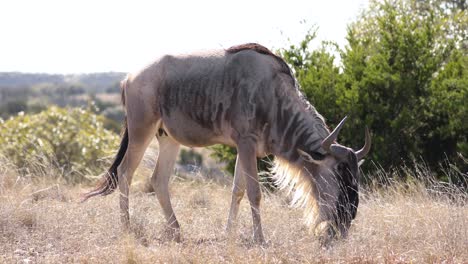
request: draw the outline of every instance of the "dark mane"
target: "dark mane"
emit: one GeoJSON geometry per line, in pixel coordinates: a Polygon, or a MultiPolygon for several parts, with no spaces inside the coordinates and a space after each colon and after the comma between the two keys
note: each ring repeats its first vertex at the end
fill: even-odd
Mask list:
{"type": "Polygon", "coordinates": [[[245,50],[252,50],[258,52],[258,53],[271,56],[278,60],[283,67],[285,72],[291,75],[293,75],[292,74],[291,70],[287,64],[282,58],[275,54],[267,48],[257,43],[245,43],[247,44],[242,44],[230,47],[225,51],[232,54],[245,50]]]}
{"type": "Polygon", "coordinates": [[[233,46],[227,49],[226,51],[230,53],[236,53],[243,50],[253,50],[260,53],[273,56],[275,57],[279,57],[270,51],[270,50],[263,46],[259,44],[255,43],[247,43],[245,44],[244,44],[233,46]]]}
{"type": "Polygon", "coordinates": [[[226,52],[229,53],[233,54],[244,50],[252,50],[261,54],[267,55],[273,57],[280,63],[282,72],[288,74],[291,78],[293,82],[294,85],[298,91],[300,90],[297,82],[291,69],[288,65],[282,58],[275,54],[267,48],[257,43],[247,43],[245,44],[244,44],[233,46],[227,49],[226,52]]]}

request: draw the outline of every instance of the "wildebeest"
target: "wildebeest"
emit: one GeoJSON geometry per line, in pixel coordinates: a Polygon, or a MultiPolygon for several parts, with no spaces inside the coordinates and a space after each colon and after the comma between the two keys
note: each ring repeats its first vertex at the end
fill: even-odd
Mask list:
{"type": "Polygon", "coordinates": [[[119,185],[121,220],[125,227],[129,227],[128,196],[133,174],[151,140],[155,135],[159,143],[159,156],[151,181],[166,218],[169,230],[176,241],[180,240],[180,227],[171,204],[168,185],[180,144],[188,146],[207,146],[218,143],[236,147],[238,152],[236,161],[231,204],[227,224],[227,231],[232,229],[238,214],[239,204],[246,190],[252,212],[254,241],[264,243],[260,212],[261,191],[258,180],[256,158],[271,154],[275,156],[274,172],[280,187],[294,190],[294,203],[305,207],[307,221],[323,241],[327,242],[336,236],[345,236],[358,207],[358,163],[370,150],[370,135],[366,128],[365,146],[357,152],[335,142],[345,119],[330,133],[323,118],[301,93],[296,80],[286,62],[259,44],[245,44],[227,49],[204,53],[162,57],[136,74],[130,75],[122,82],[122,99],[126,114],[125,128],[119,150],[113,163],[99,186],[83,198],[112,193],[119,185]]]}

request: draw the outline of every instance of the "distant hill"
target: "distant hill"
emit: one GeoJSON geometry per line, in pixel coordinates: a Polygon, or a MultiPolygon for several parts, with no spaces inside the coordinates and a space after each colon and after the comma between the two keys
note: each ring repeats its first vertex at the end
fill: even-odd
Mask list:
{"type": "Polygon", "coordinates": [[[88,91],[103,92],[112,87],[114,87],[125,77],[126,73],[116,72],[81,74],[65,74],[67,75],[57,74],[31,73],[10,72],[0,72],[0,88],[29,87],[37,85],[50,84],[56,86],[64,86],[79,85],[88,91]]]}

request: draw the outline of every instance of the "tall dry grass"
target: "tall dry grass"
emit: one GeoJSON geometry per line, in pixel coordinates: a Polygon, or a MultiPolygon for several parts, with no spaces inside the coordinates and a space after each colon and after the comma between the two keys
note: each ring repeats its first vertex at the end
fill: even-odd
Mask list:
{"type": "Polygon", "coordinates": [[[261,213],[268,245],[264,247],[252,244],[250,210],[246,199],[242,202],[239,218],[238,232],[229,238],[224,231],[230,199],[230,186],[202,179],[199,175],[191,179],[174,178],[170,185],[175,210],[182,227],[182,243],[170,242],[164,231],[165,221],[155,195],[145,192],[145,179],[150,173],[144,169],[140,170],[140,175],[135,179],[131,195],[131,233],[122,233],[118,211],[118,199],[116,194],[79,203],[79,195],[89,187],[76,185],[71,187],[50,174],[59,173],[51,168],[20,175],[4,159],[0,166],[0,263],[203,263],[235,262],[240,263],[468,263],[468,196],[466,192],[449,184],[440,184],[432,180],[425,180],[424,171],[418,170],[404,182],[393,181],[391,175],[384,173],[378,174],[375,181],[361,191],[361,201],[358,212],[347,239],[334,242],[330,248],[322,248],[303,223],[302,210],[288,207],[288,198],[282,194],[264,192],[261,213]]]}

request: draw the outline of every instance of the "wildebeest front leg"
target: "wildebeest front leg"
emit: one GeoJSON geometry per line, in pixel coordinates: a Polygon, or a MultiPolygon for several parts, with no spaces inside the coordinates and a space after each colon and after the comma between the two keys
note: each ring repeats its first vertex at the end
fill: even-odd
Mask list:
{"type": "Polygon", "coordinates": [[[265,242],[264,239],[261,222],[260,211],[261,192],[257,174],[257,165],[256,156],[255,141],[250,139],[241,139],[238,143],[238,151],[239,159],[242,165],[242,169],[246,181],[247,189],[247,195],[250,203],[252,214],[253,221],[253,225],[254,241],[261,244],[265,242]]]}
{"type": "Polygon", "coordinates": [[[231,233],[233,229],[237,222],[237,219],[239,208],[240,203],[243,198],[245,192],[246,186],[246,182],[241,164],[239,157],[237,154],[234,176],[232,191],[232,196],[231,205],[228,218],[226,229],[227,233],[231,233]]]}
{"type": "Polygon", "coordinates": [[[156,166],[151,181],[153,187],[156,193],[159,202],[163,210],[168,226],[168,232],[170,237],[176,242],[180,242],[180,227],[172,207],[170,199],[168,183],[179,151],[180,145],[167,136],[158,137],[159,147],[159,154],[156,166]]]}

